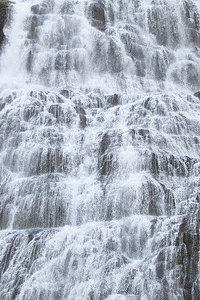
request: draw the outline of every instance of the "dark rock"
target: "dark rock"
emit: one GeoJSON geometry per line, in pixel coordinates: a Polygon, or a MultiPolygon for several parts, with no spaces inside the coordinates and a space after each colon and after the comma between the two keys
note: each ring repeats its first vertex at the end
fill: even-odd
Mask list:
{"type": "Polygon", "coordinates": [[[165,188],[164,193],[165,193],[164,196],[165,209],[167,214],[170,215],[172,210],[175,209],[175,201],[173,193],[171,190],[165,188]]]}
{"type": "Polygon", "coordinates": [[[200,91],[196,92],[195,91],[194,96],[200,99],[200,91]]]}
{"type": "Polygon", "coordinates": [[[72,263],[72,268],[74,271],[78,269],[78,259],[77,261],[76,257],[72,263]]]}
{"type": "Polygon", "coordinates": [[[111,106],[115,106],[119,105],[120,99],[120,98],[119,94],[116,94],[109,96],[107,100],[108,102],[111,106]]]}
{"type": "Polygon", "coordinates": [[[28,235],[28,241],[29,243],[32,239],[33,241],[34,236],[38,234],[38,233],[42,231],[42,228],[33,228],[31,229],[30,229],[27,231],[28,235]]]}
{"type": "Polygon", "coordinates": [[[53,116],[57,119],[61,116],[63,116],[61,115],[63,114],[62,107],[57,104],[54,104],[50,106],[49,109],[49,111],[52,115],[53,113],[53,116]]]}
{"type": "Polygon", "coordinates": [[[86,126],[87,121],[86,117],[86,113],[84,109],[82,107],[78,106],[77,108],[76,106],[76,111],[79,115],[80,121],[80,126],[81,128],[85,128],[86,126]]]}
{"type": "Polygon", "coordinates": [[[39,112],[41,109],[40,107],[35,105],[30,105],[32,106],[28,106],[24,108],[23,117],[25,121],[29,121],[33,116],[38,116],[39,112]]]}
{"type": "MultiPolygon", "coordinates": [[[[29,161],[29,168],[27,168],[27,170],[28,176],[41,175],[41,174],[54,173],[67,173],[68,171],[68,157],[67,155],[63,153],[61,149],[57,147],[58,148],[52,149],[54,148],[44,149],[40,149],[32,153],[32,154],[29,161]]],[[[14,168],[16,166],[13,166],[13,170],[14,168]]]]}
{"type": "Polygon", "coordinates": [[[94,2],[90,4],[89,9],[89,17],[91,21],[91,25],[96,28],[103,31],[105,30],[106,24],[105,14],[103,5],[99,2],[94,2]]]}
{"type": "Polygon", "coordinates": [[[69,91],[65,89],[61,90],[58,92],[63,96],[67,98],[69,97],[69,91]]]}
{"type": "Polygon", "coordinates": [[[34,15],[30,17],[29,20],[29,29],[28,38],[31,39],[36,39],[38,36],[38,27],[41,23],[41,20],[39,16],[35,15],[34,15]]]}
{"type": "Polygon", "coordinates": [[[39,4],[32,5],[31,8],[31,12],[34,14],[42,15],[50,13],[52,10],[52,5],[53,1],[51,4],[51,1],[43,1],[43,3],[39,4]]]}
{"type": "Polygon", "coordinates": [[[55,69],[58,70],[69,70],[73,68],[73,62],[72,55],[70,51],[61,51],[57,53],[55,60],[55,69]]]}
{"type": "Polygon", "coordinates": [[[122,71],[123,69],[123,62],[122,64],[123,59],[123,55],[120,48],[114,38],[111,38],[109,42],[107,54],[108,54],[107,66],[108,70],[112,73],[118,73],[122,71]]]}
{"type": "Polygon", "coordinates": [[[136,130],[132,128],[130,130],[129,128],[129,133],[133,141],[135,139],[136,135],[136,130]]]}
{"type": "Polygon", "coordinates": [[[150,169],[151,173],[155,175],[159,174],[159,167],[158,158],[157,154],[153,153],[152,152],[152,156],[150,162],[150,169]]]}
{"type": "Polygon", "coordinates": [[[130,56],[133,61],[137,60],[136,65],[136,71],[141,73],[137,76],[141,76],[143,75],[145,71],[145,67],[144,58],[145,56],[144,51],[142,46],[136,42],[135,35],[130,30],[130,28],[126,28],[128,32],[123,32],[121,35],[121,41],[124,43],[126,52],[128,56],[130,56]]]}
{"type": "Polygon", "coordinates": [[[82,115],[80,114],[79,118],[80,116],[80,127],[85,128],[86,126],[87,120],[85,116],[86,115],[82,115]]]}
{"type": "Polygon", "coordinates": [[[111,154],[109,155],[107,155],[103,156],[99,165],[100,169],[100,174],[103,175],[108,175],[110,174],[112,169],[112,165],[113,155],[111,154]]]}
{"type": "Polygon", "coordinates": [[[108,151],[108,148],[110,144],[110,139],[107,133],[105,133],[102,137],[102,139],[100,145],[100,155],[106,154],[105,153],[107,149],[108,151]]]}
{"type": "Polygon", "coordinates": [[[122,279],[120,283],[120,287],[119,288],[118,293],[125,295],[134,293],[135,292],[134,288],[135,288],[133,283],[136,276],[138,272],[136,269],[132,269],[123,277],[122,278],[122,279]]]}
{"type": "Polygon", "coordinates": [[[113,156],[112,153],[108,153],[108,149],[111,143],[109,135],[106,132],[102,137],[102,139],[100,145],[99,156],[98,165],[101,177],[102,176],[108,175],[111,173],[112,167],[113,156]]]}
{"type": "Polygon", "coordinates": [[[32,68],[33,59],[33,55],[32,51],[29,51],[27,61],[27,71],[30,72],[32,68]]]}
{"type": "Polygon", "coordinates": [[[31,12],[34,14],[39,14],[40,10],[40,5],[38,4],[34,4],[36,5],[32,5],[31,8],[31,12]]]}
{"type": "Polygon", "coordinates": [[[199,75],[199,71],[197,67],[192,63],[188,63],[186,66],[187,82],[190,85],[188,86],[194,87],[198,87],[200,83],[199,75]]]}
{"type": "Polygon", "coordinates": [[[143,140],[146,141],[150,142],[151,137],[150,139],[150,133],[148,129],[144,129],[140,128],[142,129],[138,129],[138,134],[141,138],[142,137],[143,140]]]}
{"type": "Polygon", "coordinates": [[[49,113],[51,113],[56,120],[57,123],[64,123],[69,124],[71,122],[72,118],[72,113],[69,109],[69,111],[64,110],[62,106],[59,104],[52,104],[49,108],[49,113]]]}
{"type": "Polygon", "coordinates": [[[161,250],[158,255],[156,260],[158,261],[156,262],[165,262],[166,256],[165,250],[161,250]]]}
{"type": "Polygon", "coordinates": [[[6,2],[7,4],[6,0],[4,4],[3,2],[1,3],[0,4],[0,49],[2,44],[2,43],[5,37],[3,30],[4,26],[6,22],[7,16],[7,6],[6,2]]]}
{"type": "Polygon", "coordinates": [[[148,184],[144,184],[143,187],[143,203],[145,203],[149,198],[149,214],[151,215],[158,216],[161,214],[162,214],[158,199],[162,197],[162,192],[160,188],[161,187],[156,186],[153,182],[150,181],[146,183],[148,184]]]}
{"type": "Polygon", "coordinates": [[[75,2],[70,2],[66,1],[68,2],[64,2],[61,9],[62,14],[66,14],[73,15],[74,13],[75,6],[78,2],[79,1],[75,2]]]}
{"type": "Polygon", "coordinates": [[[184,282],[183,280],[184,288],[184,299],[186,300],[199,299],[200,293],[198,282],[198,278],[199,250],[200,241],[199,232],[199,227],[198,223],[195,227],[192,223],[192,219],[188,216],[183,218],[182,222],[179,228],[179,233],[176,242],[176,246],[181,245],[180,250],[177,254],[177,264],[184,266],[184,282]],[[195,296],[193,299],[193,292],[195,292],[195,296]]]}
{"type": "Polygon", "coordinates": [[[157,175],[162,172],[166,173],[167,175],[174,176],[182,177],[187,176],[187,177],[191,174],[193,166],[194,166],[195,160],[187,156],[181,157],[176,157],[172,154],[168,156],[162,155],[158,155],[154,153],[152,153],[150,160],[150,170],[152,174],[157,175]]]}
{"type": "Polygon", "coordinates": [[[9,265],[10,262],[14,254],[14,252],[15,244],[14,244],[16,236],[15,238],[14,236],[14,240],[13,238],[12,242],[9,247],[8,247],[6,252],[4,256],[3,256],[1,260],[0,273],[0,279],[1,277],[6,270],[8,269],[9,265]]]}
{"type": "Polygon", "coordinates": [[[0,103],[0,111],[4,109],[5,105],[5,103],[0,103]]]}
{"type": "Polygon", "coordinates": [[[146,68],[145,63],[142,61],[137,61],[135,65],[136,67],[136,75],[140,77],[145,77],[146,75],[146,70],[145,72],[146,68]]]}
{"type": "Polygon", "coordinates": [[[163,262],[159,262],[161,263],[157,263],[155,267],[156,267],[156,276],[160,279],[162,279],[164,276],[165,267],[165,263],[163,262]]]}
{"type": "Polygon", "coordinates": [[[114,24],[115,16],[114,15],[113,8],[111,4],[109,4],[108,9],[108,17],[111,24],[112,26],[114,24]]]}

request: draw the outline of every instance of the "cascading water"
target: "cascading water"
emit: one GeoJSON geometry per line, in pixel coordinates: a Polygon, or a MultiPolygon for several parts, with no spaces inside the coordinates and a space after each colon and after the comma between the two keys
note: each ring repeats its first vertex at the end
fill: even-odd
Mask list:
{"type": "Polygon", "coordinates": [[[198,300],[200,295],[199,278],[199,227],[200,143],[200,99],[192,95],[200,89],[200,1],[195,0],[18,0],[10,10],[4,33],[7,39],[1,52],[0,67],[0,268],[0,300],[183,300],[198,300]]]}

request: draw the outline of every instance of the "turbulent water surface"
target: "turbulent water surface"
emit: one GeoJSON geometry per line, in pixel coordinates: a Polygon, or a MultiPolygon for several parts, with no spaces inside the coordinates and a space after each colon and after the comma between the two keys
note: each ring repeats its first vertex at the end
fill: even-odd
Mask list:
{"type": "Polygon", "coordinates": [[[0,276],[0,300],[198,300],[200,295],[199,278],[199,226],[200,178],[200,99],[192,94],[200,89],[200,0],[17,0],[9,9],[4,33],[6,37],[2,48],[0,62],[0,276]]]}

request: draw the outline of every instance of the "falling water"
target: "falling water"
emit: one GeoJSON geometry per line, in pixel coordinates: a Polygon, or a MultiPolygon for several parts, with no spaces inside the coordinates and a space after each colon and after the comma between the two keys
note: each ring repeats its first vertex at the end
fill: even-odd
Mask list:
{"type": "Polygon", "coordinates": [[[199,275],[200,123],[200,99],[192,94],[200,89],[200,0],[17,0],[9,9],[4,32],[6,37],[0,57],[0,276],[0,300],[198,300],[200,294],[199,275]]]}

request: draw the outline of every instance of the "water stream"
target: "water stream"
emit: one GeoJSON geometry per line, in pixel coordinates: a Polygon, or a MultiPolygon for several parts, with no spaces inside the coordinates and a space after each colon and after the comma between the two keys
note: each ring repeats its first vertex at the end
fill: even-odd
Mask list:
{"type": "Polygon", "coordinates": [[[195,300],[200,297],[199,272],[200,133],[200,99],[193,94],[200,90],[200,1],[195,0],[17,0],[9,11],[9,16],[4,31],[6,38],[0,58],[0,300],[195,300]]]}

